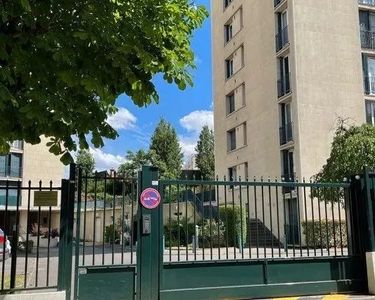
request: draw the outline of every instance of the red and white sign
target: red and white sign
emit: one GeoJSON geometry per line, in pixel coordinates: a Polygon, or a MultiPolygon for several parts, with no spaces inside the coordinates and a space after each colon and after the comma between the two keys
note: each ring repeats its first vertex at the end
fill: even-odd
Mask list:
{"type": "Polygon", "coordinates": [[[160,205],[161,199],[160,193],[155,189],[151,188],[146,188],[142,193],[140,197],[140,201],[143,207],[147,209],[154,209],[160,205]]]}

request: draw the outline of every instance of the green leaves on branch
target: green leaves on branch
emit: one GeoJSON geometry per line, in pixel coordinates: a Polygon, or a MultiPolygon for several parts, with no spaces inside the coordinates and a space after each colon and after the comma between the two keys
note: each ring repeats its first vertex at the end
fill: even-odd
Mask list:
{"type": "Polygon", "coordinates": [[[143,106],[160,101],[152,79],[155,74],[161,73],[166,81],[173,82],[182,89],[193,83],[189,70],[194,67],[194,58],[190,41],[194,30],[201,26],[208,13],[205,8],[191,5],[189,0],[146,0],[128,1],[122,0],[42,1],[16,0],[1,2],[0,8],[0,113],[2,120],[0,127],[0,150],[8,149],[6,143],[21,139],[33,144],[40,142],[39,136],[53,137],[53,145],[49,145],[52,153],[64,154],[63,160],[66,164],[71,158],[67,151],[76,151],[78,147],[83,148],[89,147],[85,136],[91,136],[91,142],[96,147],[103,146],[103,138],[113,139],[117,138],[117,132],[107,124],[106,118],[115,111],[115,101],[118,96],[125,93],[139,106],[143,106]]]}

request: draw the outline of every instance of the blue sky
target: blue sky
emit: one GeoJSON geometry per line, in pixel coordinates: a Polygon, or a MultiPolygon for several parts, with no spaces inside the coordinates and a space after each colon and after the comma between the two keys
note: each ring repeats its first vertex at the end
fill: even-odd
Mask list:
{"type": "MultiPolygon", "coordinates": [[[[213,126],[212,105],[212,87],[211,48],[210,44],[211,40],[211,21],[207,18],[203,27],[197,30],[192,41],[192,45],[196,58],[195,57],[197,68],[193,71],[194,85],[181,92],[176,86],[164,82],[161,76],[155,76],[154,81],[160,97],[160,103],[151,105],[145,108],[140,108],[134,105],[130,99],[125,95],[120,96],[116,102],[120,112],[109,119],[110,124],[118,130],[119,138],[113,141],[109,140],[105,140],[105,145],[102,149],[91,150],[96,161],[98,170],[102,169],[117,168],[118,164],[123,161],[125,155],[128,150],[137,150],[143,148],[147,150],[150,138],[158,122],[162,116],[174,126],[180,139],[181,145],[187,159],[193,154],[193,150],[201,127],[206,124],[213,126]]],[[[197,0],[195,3],[205,5],[209,11],[209,0],[197,0]]]]}

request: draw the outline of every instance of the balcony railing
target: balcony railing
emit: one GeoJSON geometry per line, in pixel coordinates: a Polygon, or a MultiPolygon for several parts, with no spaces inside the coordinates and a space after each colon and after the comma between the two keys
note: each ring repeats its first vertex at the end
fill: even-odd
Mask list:
{"type": "Polygon", "coordinates": [[[280,127],[280,145],[283,145],[293,140],[293,126],[292,122],[287,122],[289,123],[284,124],[284,126],[280,127]]]}
{"type": "Polygon", "coordinates": [[[291,92],[290,83],[290,74],[288,73],[286,74],[285,74],[283,78],[279,79],[277,83],[278,93],[278,98],[279,98],[291,92]]]}
{"type": "Polygon", "coordinates": [[[358,0],[358,3],[362,5],[375,6],[375,0],[358,0]]]}
{"type": "Polygon", "coordinates": [[[289,44],[288,26],[286,26],[278,33],[277,33],[275,37],[276,41],[276,52],[280,51],[288,42],[289,44]]]}
{"type": "Polygon", "coordinates": [[[375,32],[371,31],[363,30],[361,30],[360,35],[361,40],[361,44],[362,48],[367,49],[375,49],[375,32]]]}
{"type": "Polygon", "coordinates": [[[22,176],[22,168],[20,167],[15,167],[1,166],[0,169],[0,177],[8,177],[21,178],[22,176]]]}
{"type": "Polygon", "coordinates": [[[365,76],[364,79],[364,86],[365,94],[368,95],[375,95],[375,76],[365,76]]]}

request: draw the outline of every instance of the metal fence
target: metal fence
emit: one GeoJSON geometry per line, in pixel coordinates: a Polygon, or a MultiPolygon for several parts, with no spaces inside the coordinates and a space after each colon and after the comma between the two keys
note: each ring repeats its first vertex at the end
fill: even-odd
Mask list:
{"type": "Polygon", "coordinates": [[[75,210],[76,218],[75,239],[81,241],[76,244],[77,267],[92,266],[121,265],[134,265],[136,262],[136,247],[137,233],[136,229],[137,225],[136,219],[138,194],[137,179],[130,179],[119,176],[115,173],[111,175],[96,173],[92,175],[79,174],[78,195],[75,210]]]}
{"type": "Polygon", "coordinates": [[[352,247],[353,228],[349,215],[351,202],[350,183],[281,182],[268,180],[238,181],[224,181],[164,180],[160,182],[160,189],[164,200],[163,209],[164,247],[164,262],[237,260],[314,257],[333,257],[354,255],[357,250],[352,247]]]}
{"type": "Polygon", "coordinates": [[[11,181],[4,181],[0,186],[0,193],[1,197],[0,208],[0,227],[4,233],[5,237],[5,242],[1,244],[0,256],[1,272],[1,279],[0,292],[4,293],[17,290],[34,289],[57,288],[58,265],[59,247],[58,249],[60,224],[59,202],[61,190],[61,186],[54,186],[52,182],[44,183],[41,181],[35,184],[31,182],[11,181]],[[36,203],[36,192],[45,191],[55,192],[52,200],[55,202],[52,206],[45,206],[49,203],[36,203]]]}

